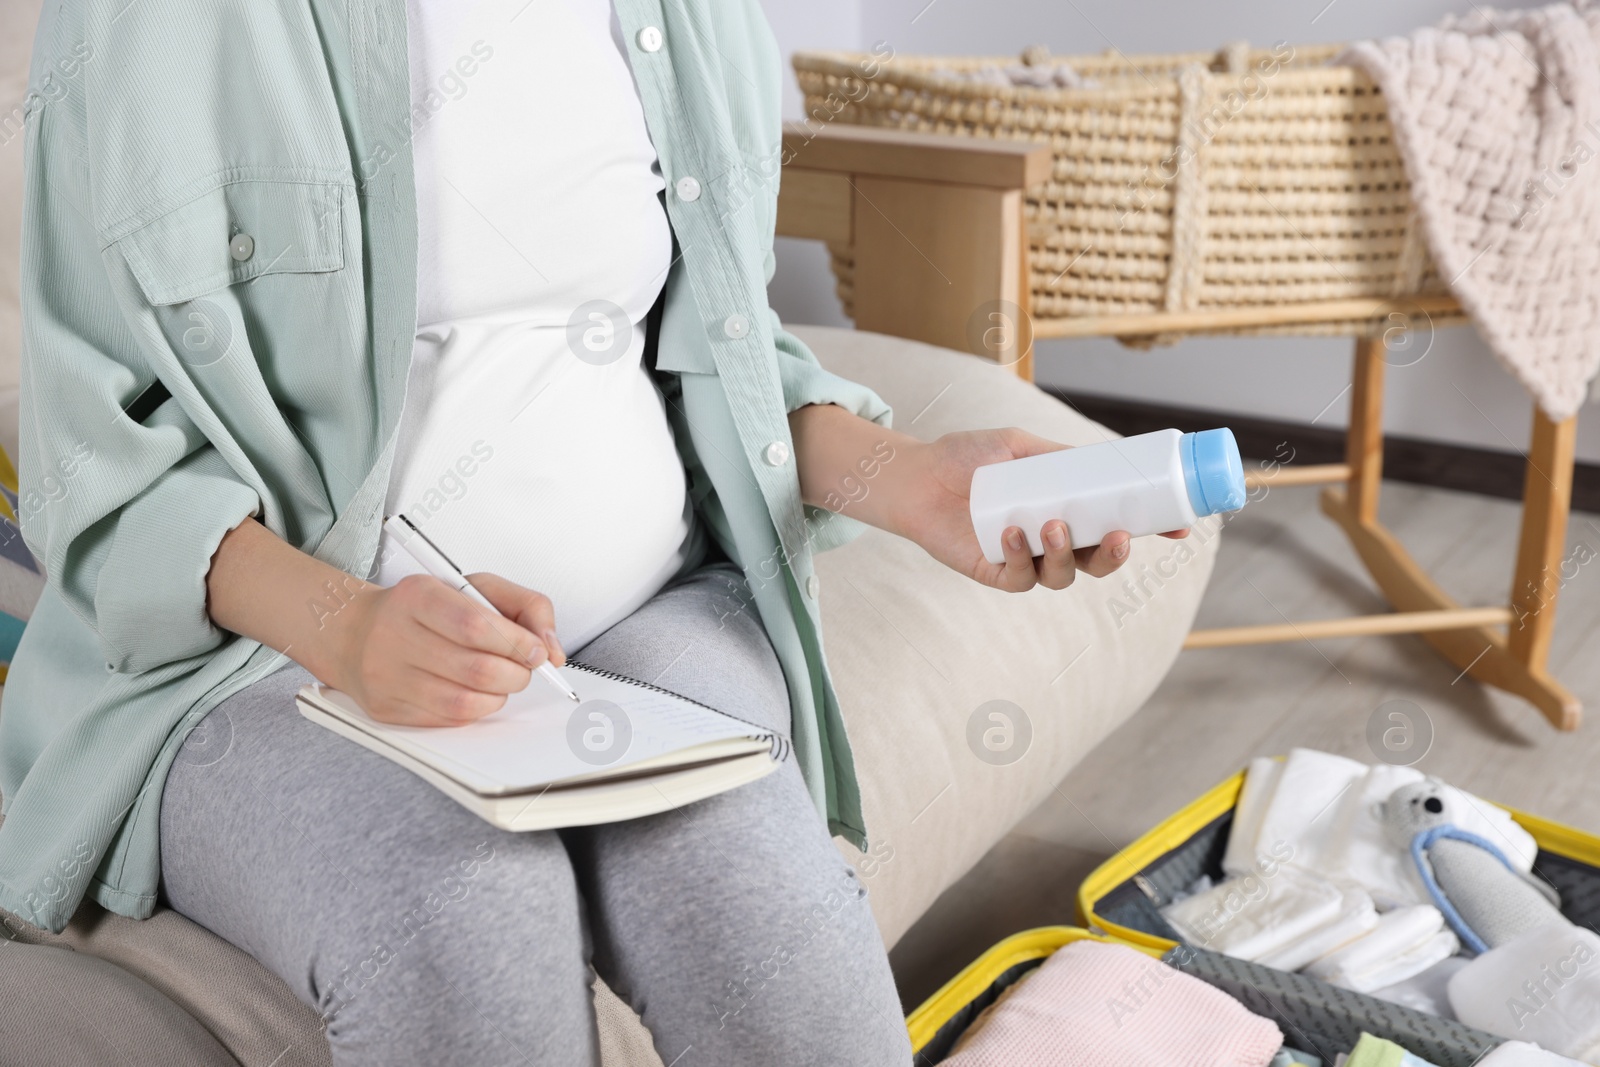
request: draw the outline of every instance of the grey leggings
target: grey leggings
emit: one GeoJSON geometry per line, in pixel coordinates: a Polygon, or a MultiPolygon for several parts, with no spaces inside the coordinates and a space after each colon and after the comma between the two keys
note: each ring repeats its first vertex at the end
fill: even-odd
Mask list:
{"type": "MultiPolygon", "coordinates": [[[[459,1064],[583,1067],[597,1062],[597,1034],[590,993],[591,966],[641,1015],[665,1064],[683,1067],[908,1064],[911,1052],[883,946],[860,883],[833,846],[792,761],[761,781],[672,812],[624,823],[557,832],[510,834],[481,821],[414,774],[300,717],[291,698],[310,676],[296,666],[277,672],[219,705],[185,742],[165,787],[161,820],[163,887],[170,906],[254,956],[324,1016],[335,1064],[381,1067],[459,1064]]],[[[782,673],[737,570],[723,562],[686,575],[580,651],[582,660],[661,685],[787,733],[790,711],[782,673]]]]}

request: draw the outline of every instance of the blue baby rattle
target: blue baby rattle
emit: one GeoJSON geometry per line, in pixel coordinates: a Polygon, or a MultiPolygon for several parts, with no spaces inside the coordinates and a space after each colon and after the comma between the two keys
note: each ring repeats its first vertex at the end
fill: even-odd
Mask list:
{"type": "Polygon", "coordinates": [[[1512,940],[1528,930],[1553,923],[1570,923],[1559,910],[1559,895],[1548,884],[1515,868],[1495,844],[1458,826],[1460,813],[1451,808],[1466,802],[1458,791],[1450,790],[1439,779],[1429,778],[1398,788],[1378,807],[1390,841],[1410,853],[1427,891],[1463,943],[1478,955],[1512,940]]]}

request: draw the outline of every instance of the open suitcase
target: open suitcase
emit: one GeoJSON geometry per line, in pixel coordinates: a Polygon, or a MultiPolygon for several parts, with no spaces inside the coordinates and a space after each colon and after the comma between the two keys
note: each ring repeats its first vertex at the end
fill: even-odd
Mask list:
{"type": "MultiPolygon", "coordinates": [[[[1158,910],[1203,873],[1218,878],[1234,810],[1244,782],[1243,771],[1214,787],[1099,866],[1079,888],[1079,926],[1044,927],[1009,936],[979,957],[910,1015],[908,1024],[919,1067],[945,1059],[972,1021],[1010,986],[1062,946],[1084,937],[1124,944],[1151,955],[1234,996],[1250,1010],[1277,1023],[1289,1047],[1317,1055],[1331,1066],[1337,1053],[1350,1051],[1364,1031],[1394,1042],[1439,1067],[1470,1067],[1505,1038],[1315,979],[1182,944],[1158,910]]],[[[1564,913],[1576,923],[1600,930],[1600,838],[1557,823],[1508,809],[1540,846],[1534,869],[1560,891],[1564,913]]]]}

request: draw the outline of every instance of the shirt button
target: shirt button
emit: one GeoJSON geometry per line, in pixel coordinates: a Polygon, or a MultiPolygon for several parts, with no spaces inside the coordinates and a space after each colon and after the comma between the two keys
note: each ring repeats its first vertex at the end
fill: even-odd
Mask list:
{"type": "Polygon", "coordinates": [[[639,48],[646,53],[655,53],[662,47],[663,41],[661,31],[655,26],[646,26],[640,30],[636,36],[636,41],[639,48]]]}
{"type": "Polygon", "coordinates": [[[236,261],[241,263],[249,260],[253,256],[255,245],[253,238],[247,234],[242,233],[233,237],[229,244],[230,255],[236,261]]]}
{"type": "Polygon", "coordinates": [[[699,199],[701,192],[701,185],[694,177],[686,176],[677,180],[675,187],[678,198],[685,202],[693,202],[699,199]]]}
{"type": "Polygon", "coordinates": [[[749,329],[749,322],[744,316],[737,314],[732,314],[725,319],[723,325],[724,334],[729,338],[737,340],[747,336],[749,329]]]}
{"type": "Polygon", "coordinates": [[[808,597],[814,600],[818,598],[820,587],[820,579],[814,574],[807,577],[805,584],[805,591],[808,597]]]}
{"type": "Polygon", "coordinates": [[[765,448],[764,455],[765,461],[772,466],[782,466],[788,459],[790,454],[789,447],[782,441],[773,441],[765,448]]]}

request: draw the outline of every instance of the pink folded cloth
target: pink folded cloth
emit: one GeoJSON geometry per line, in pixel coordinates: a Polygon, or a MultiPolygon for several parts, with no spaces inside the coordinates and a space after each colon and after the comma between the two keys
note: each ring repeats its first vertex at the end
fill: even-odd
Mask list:
{"type": "Polygon", "coordinates": [[[953,1054],[942,1062],[947,1067],[1267,1067],[1282,1044],[1282,1034],[1274,1023],[1250,1012],[1226,993],[1127,946],[1085,940],[1070,943],[1054,954],[977,1019],[953,1054]]]}

